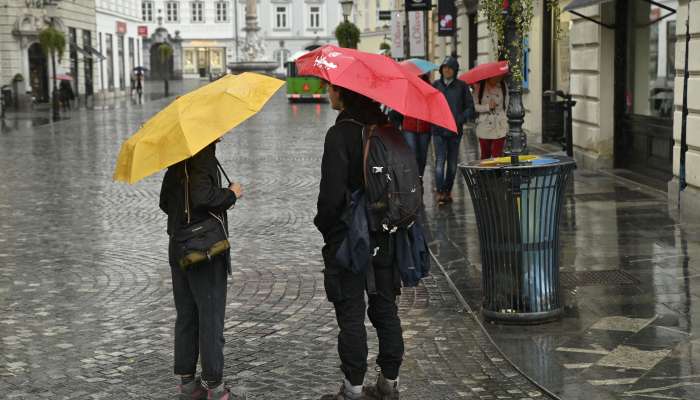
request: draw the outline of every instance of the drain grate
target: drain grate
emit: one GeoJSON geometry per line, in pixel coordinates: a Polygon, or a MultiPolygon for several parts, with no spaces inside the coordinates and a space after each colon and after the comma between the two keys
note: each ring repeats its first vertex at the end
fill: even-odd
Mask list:
{"type": "Polygon", "coordinates": [[[560,274],[560,280],[562,287],[569,288],[580,286],[613,286],[636,285],[641,284],[638,279],[626,272],[619,270],[602,270],[600,271],[562,271],[560,274]]]}

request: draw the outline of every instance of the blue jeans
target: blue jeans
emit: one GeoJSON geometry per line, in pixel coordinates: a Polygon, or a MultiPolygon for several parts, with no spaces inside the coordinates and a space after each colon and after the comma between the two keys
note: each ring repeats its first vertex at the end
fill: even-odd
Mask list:
{"type": "Polygon", "coordinates": [[[434,135],[435,155],[436,160],[435,173],[435,180],[437,192],[444,193],[450,193],[452,189],[457,169],[459,148],[463,134],[447,136],[434,135]]]}
{"type": "Polygon", "coordinates": [[[420,176],[422,177],[424,173],[427,161],[427,156],[432,134],[428,133],[419,133],[408,131],[403,131],[402,134],[410,148],[412,149],[415,154],[420,176]]]}

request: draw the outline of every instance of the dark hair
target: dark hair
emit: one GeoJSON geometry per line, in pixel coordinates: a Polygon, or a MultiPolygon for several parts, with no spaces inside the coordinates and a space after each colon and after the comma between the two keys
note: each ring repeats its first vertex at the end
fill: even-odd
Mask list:
{"type": "Polygon", "coordinates": [[[383,124],[387,122],[387,117],[382,111],[379,103],[363,95],[348,89],[334,85],[334,89],[339,92],[340,99],[343,103],[344,109],[350,116],[365,124],[383,124]]]}

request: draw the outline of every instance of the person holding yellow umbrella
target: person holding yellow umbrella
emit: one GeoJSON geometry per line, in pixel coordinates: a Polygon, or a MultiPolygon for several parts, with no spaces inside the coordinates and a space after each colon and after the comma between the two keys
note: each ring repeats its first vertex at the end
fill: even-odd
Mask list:
{"type": "Polygon", "coordinates": [[[148,121],[138,132],[123,144],[114,176],[115,180],[133,183],[164,168],[168,169],[163,180],[160,198],[160,207],[168,216],[169,253],[175,305],[177,315],[175,325],[174,373],[180,376],[181,382],[178,386],[177,399],[202,399],[231,400],[245,398],[244,393],[234,394],[223,381],[224,322],[227,286],[227,274],[231,273],[230,247],[228,239],[227,212],[242,195],[241,185],[231,182],[216,158],[216,144],[224,134],[256,113],[283,84],[280,80],[252,73],[245,73],[240,75],[229,75],[178,98],[148,121]],[[201,378],[196,377],[197,360],[201,360],[201,378]],[[222,188],[222,173],[229,185],[222,188]]]}

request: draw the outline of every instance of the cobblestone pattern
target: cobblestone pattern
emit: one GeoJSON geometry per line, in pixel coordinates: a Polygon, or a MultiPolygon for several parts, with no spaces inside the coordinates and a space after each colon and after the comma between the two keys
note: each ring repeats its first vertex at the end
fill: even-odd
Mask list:
{"type": "MultiPolygon", "coordinates": [[[[164,102],[122,110],[84,113],[57,124],[0,133],[0,398],[13,399],[168,399],[173,395],[175,380],[171,373],[174,311],[166,253],[165,218],[156,206],[161,174],[133,186],[112,183],[111,174],[121,142],[164,102]]],[[[324,132],[336,116],[327,105],[288,105],[281,94],[261,113],[223,141],[218,152],[230,175],[244,184],[245,196],[231,213],[234,274],[230,282],[225,328],[226,379],[245,388],[253,399],[316,399],[323,393],[336,390],[340,379],[335,344],[337,329],[331,305],[324,298],[320,252],[321,238],[312,226],[324,132]]],[[[421,288],[405,290],[400,302],[407,350],[402,376],[403,399],[529,399],[546,397],[501,360],[470,314],[465,313],[442,276],[436,273],[421,288]]],[[[376,337],[370,328],[371,358],[376,354],[376,337]]]]}

